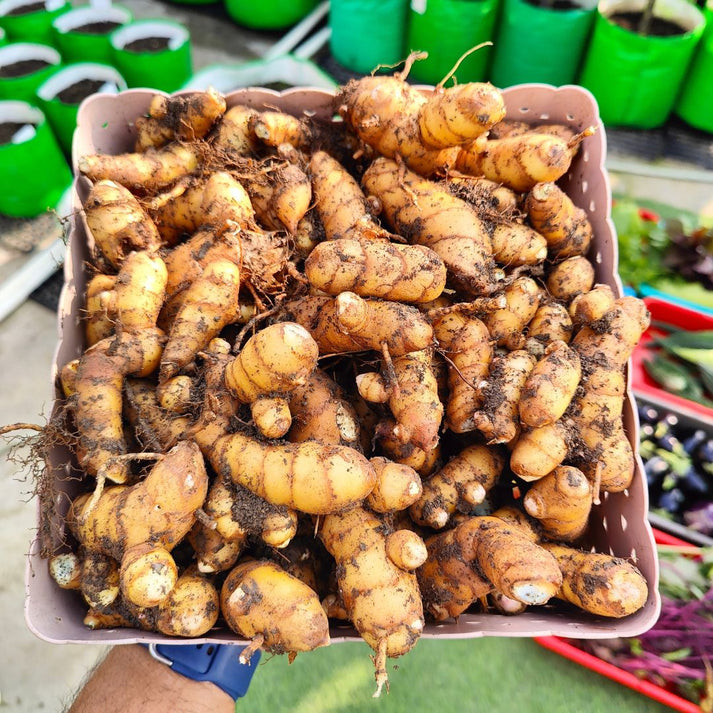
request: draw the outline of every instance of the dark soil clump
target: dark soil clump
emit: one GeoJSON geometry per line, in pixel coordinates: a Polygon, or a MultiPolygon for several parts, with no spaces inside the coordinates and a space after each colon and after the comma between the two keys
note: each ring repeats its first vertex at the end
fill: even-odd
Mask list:
{"type": "Polygon", "coordinates": [[[552,1],[548,0],[527,0],[528,4],[538,7],[546,8],[554,10],[579,10],[583,9],[582,6],[571,0],[556,0],[552,1]]]}
{"type": "MultiPolygon", "coordinates": [[[[658,17],[653,17],[646,35],[656,37],[668,37],[682,35],[686,33],[685,29],[675,22],[658,17]]],[[[639,27],[641,23],[642,16],[642,12],[622,12],[613,14],[609,18],[610,21],[626,30],[639,34],[639,27]]]]}
{"type": "Polygon", "coordinates": [[[79,26],[70,30],[73,32],[88,34],[94,34],[98,35],[107,34],[121,25],[121,23],[116,21],[99,21],[79,26]]]}
{"type": "Polygon", "coordinates": [[[69,104],[79,104],[82,100],[98,91],[106,82],[102,80],[88,79],[84,79],[73,84],[60,92],[56,96],[62,103],[69,104]]]}
{"type": "Polygon", "coordinates": [[[49,66],[50,62],[40,59],[31,59],[27,60],[23,60],[7,65],[0,67],[0,77],[5,78],[13,78],[28,75],[45,68],[49,66]]]}
{"type": "Polygon", "coordinates": [[[27,14],[34,12],[43,11],[46,9],[44,2],[36,2],[28,4],[19,6],[13,9],[7,13],[7,16],[19,16],[27,14]]]}
{"type": "Polygon", "coordinates": [[[168,48],[169,42],[169,38],[165,37],[150,37],[136,40],[124,46],[125,51],[140,53],[141,52],[159,52],[168,48]]]}
{"type": "Polygon", "coordinates": [[[13,136],[23,127],[27,125],[27,122],[5,122],[0,124],[0,145],[2,145],[11,143],[13,136]]]}

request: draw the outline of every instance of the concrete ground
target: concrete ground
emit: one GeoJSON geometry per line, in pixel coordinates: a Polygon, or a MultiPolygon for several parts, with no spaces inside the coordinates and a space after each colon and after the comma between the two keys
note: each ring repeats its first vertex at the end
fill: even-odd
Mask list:
{"type": "MultiPolygon", "coordinates": [[[[0,614],[2,618],[3,660],[0,669],[0,692],[2,704],[19,713],[43,710],[57,712],[100,652],[95,648],[75,646],[60,647],[40,641],[26,627],[23,614],[25,555],[33,535],[36,521],[36,504],[32,498],[33,484],[22,468],[7,459],[11,445],[4,441],[0,447],[0,526],[2,530],[3,554],[0,564],[0,614]]],[[[21,421],[41,424],[51,404],[52,392],[50,386],[49,371],[57,335],[56,316],[53,311],[33,301],[27,301],[0,325],[0,385],[2,400],[0,420],[3,425],[21,421]]]]}
{"type": "MultiPolygon", "coordinates": [[[[36,504],[32,497],[33,484],[17,460],[8,457],[23,455],[14,450],[15,442],[2,440],[0,444],[0,539],[3,544],[3,555],[0,560],[0,637],[2,644],[0,658],[0,706],[16,713],[33,713],[37,711],[61,712],[87,671],[102,653],[101,647],[74,645],[57,646],[37,639],[26,627],[23,610],[25,557],[36,524],[36,504]]],[[[49,376],[57,335],[56,315],[51,309],[30,300],[23,303],[0,324],[0,425],[18,422],[43,423],[51,405],[52,393],[49,376]]],[[[194,46],[194,70],[222,61],[232,63],[263,56],[279,38],[277,34],[246,31],[236,26],[219,11],[146,0],[123,0],[138,17],[170,16],[190,25],[194,46]]],[[[633,157],[611,157],[612,184],[615,191],[637,197],[650,199],[713,216],[713,186],[709,175],[681,165],[645,166],[633,157]]]]}

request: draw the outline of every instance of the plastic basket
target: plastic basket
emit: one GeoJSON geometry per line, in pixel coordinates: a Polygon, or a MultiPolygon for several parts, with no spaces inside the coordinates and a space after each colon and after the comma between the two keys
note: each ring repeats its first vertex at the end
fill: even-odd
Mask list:
{"type": "MultiPolygon", "coordinates": [[[[423,637],[443,639],[495,636],[533,637],[553,634],[581,638],[599,638],[635,635],[650,628],[659,614],[658,573],[653,537],[646,516],[648,506],[645,482],[639,460],[631,487],[620,493],[605,493],[591,520],[589,547],[634,560],[649,584],[649,597],[643,608],[629,617],[615,620],[593,616],[563,604],[536,607],[516,617],[484,613],[465,613],[455,621],[426,625],[423,637]]],[[[544,85],[521,85],[504,91],[509,117],[532,122],[542,121],[563,122],[580,129],[593,125],[599,127],[595,135],[586,139],[568,174],[560,181],[576,203],[587,210],[596,236],[591,255],[597,271],[596,281],[609,284],[620,295],[622,285],[616,273],[616,237],[610,216],[611,193],[605,167],[606,139],[591,93],[574,86],[556,88],[544,85]]],[[[75,592],[59,590],[49,576],[46,562],[40,556],[39,541],[33,543],[28,561],[26,611],[28,625],[37,636],[48,641],[107,644],[166,641],[166,636],[129,629],[87,630],[82,623],[85,610],[75,592]]],[[[97,95],[81,104],[73,146],[74,167],[81,155],[97,152],[116,153],[133,149],[133,119],[146,112],[155,91],[131,90],[113,96],[97,95]]],[[[59,311],[60,334],[52,375],[55,382],[59,367],[81,354],[82,337],[77,318],[87,277],[85,269],[89,255],[86,230],[81,219],[75,218],[70,231],[68,258],[65,263],[65,284],[59,311]]],[[[332,116],[333,91],[295,87],[281,92],[263,89],[241,89],[226,95],[228,105],[245,104],[258,108],[277,107],[296,115],[332,116]]],[[[630,394],[624,408],[624,424],[633,448],[638,444],[638,423],[630,394]]],[[[59,450],[52,455],[59,486],[70,491],[77,484],[66,480],[68,454],[59,450]]],[[[225,628],[216,628],[203,638],[183,642],[235,642],[238,638],[225,628]]],[[[331,633],[333,642],[360,640],[353,628],[334,624],[331,633]]],[[[87,193],[86,179],[76,179],[74,199],[77,217],[81,212],[81,198],[87,193]]]]}

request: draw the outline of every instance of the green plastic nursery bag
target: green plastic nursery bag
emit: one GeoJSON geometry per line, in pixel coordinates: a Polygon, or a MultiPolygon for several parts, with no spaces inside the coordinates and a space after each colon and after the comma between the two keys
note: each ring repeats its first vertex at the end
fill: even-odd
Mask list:
{"type": "Polygon", "coordinates": [[[544,83],[558,86],[574,83],[589,39],[596,9],[595,3],[590,1],[589,6],[582,6],[569,9],[537,6],[526,0],[504,0],[494,44],[490,81],[501,88],[523,83],[544,83]]]}
{"type": "Polygon", "coordinates": [[[42,82],[55,72],[61,63],[61,55],[52,47],[42,44],[19,42],[12,42],[0,47],[0,66],[3,70],[0,80],[0,100],[16,100],[34,103],[36,90],[42,82]]]}
{"type": "MultiPolygon", "coordinates": [[[[593,34],[578,83],[592,92],[598,102],[602,121],[608,125],[631,126],[644,129],[655,128],[664,123],[670,114],[694,51],[703,31],[704,19],[698,8],[684,0],[659,0],[655,12],[663,17],[685,22],[686,34],[661,37],[640,35],[616,25],[607,18],[616,8],[617,0],[602,0],[599,6],[593,34]]],[[[626,6],[629,10],[637,5],[628,1],[626,6]]],[[[639,10],[643,5],[643,1],[638,3],[639,10]]]]}
{"type": "Polygon", "coordinates": [[[119,71],[129,88],[151,88],[169,92],[177,91],[192,75],[192,51],[190,34],[187,28],[179,23],[163,19],[158,20],[135,20],[115,30],[109,35],[112,48],[112,63],[119,71]],[[133,42],[151,39],[158,38],[168,41],[168,47],[155,51],[145,50],[137,51],[130,49],[133,42]]]}
{"type": "Polygon", "coordinates": [[[695,54],[683,83],[682,91],[673,112],[693,127],[713,133],[713,93],[710,88],[713,80],[713,10],[710,5],[703,11],[706,18],[706,28],[695,54]]]}
{"type": "Polygon", "coordinates": [[[0,101],[0,123],[25,124],[9,142],[0,144],[0,169],[5,187],[0,193],[0,214],[16,217],[34,217],[49,209],[54,209],[71,183],[72,174],[53,133],[41,110],[24,102],[16,101],[0,101]]]}
{"type": "MultiPolygon", "coordinates": [[[[232,19],[237,23],[254,29],[267,30],[283,29],[298,22],[316,7],[318,0],[258,0],[225,0],[225,9],[232,19]]],[[[193,3],[197,0],[189,0],[193,3]]]]}
{"type": "Polygon", "coordinates": [[[79,105],[85,96],[70,101],[63,93],[84,80],[94,82],[97,86],[93,93],[116,93],[127,89],[126,82],[116,69],[108,64],[88,63],[73,63],[61,67],[37,88],[37,104],[43,111],[65,155],[71,155],[73,135],[77,124],[77,116],[79,105]]]}
{"type": "MultiPolygon", "coordinates": [[[[470,49],[484,42],[493,40],[498,4],[498,0],[411,0],[406,52],[419,50],[428,52],[428,59],[415,62],[409,78],[429,84],[438,84],[453,68],[460,57],[470,49]]],[[[456,70],[455,75],[459,83],[487,80],[493,47],[486,46],[467,56],[456,70]]]]}
{"type": "Polygon", "coordinates": [[[0,25],[5,31],[9,39],[14,42],[26,42],[51,44],[52,40],[51,24],[57,17],[71,9],[71,4],[63,0],[45,0],[44,7],[26,12],[22,12],[22,8],[32,5],[28,0],[0,0],[0,25]]]}
{"type": "Polygon", "coordinates": [[[115,4],[107,7],[96,7],[89,5],[78,6],[54,20],[52,24],[53,43],[60,52],[65,63],[78,62],[87,62],[112,63],[112,49],[109,38],[109,33],[91,32],[85,31],[83,27],[97,23],[117,23],[123,25],[133,20],[133,14],[129,9],[119,5],[115,4]]]}
{"type": "Polygon", "coordinates": [[[366,74],[372,72],[378,65],[395,65],[405,58],[406,21],[408,8],[408,0],[331,0],[329,9],[330,43],[331,54],[341,65],[355,72],[366,74]]]}

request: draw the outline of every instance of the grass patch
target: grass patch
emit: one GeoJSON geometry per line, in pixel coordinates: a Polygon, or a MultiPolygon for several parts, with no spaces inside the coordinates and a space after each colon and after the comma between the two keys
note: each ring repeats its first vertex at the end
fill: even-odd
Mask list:
{"type": "Polygon", "coordinates": [[[372,699],[374,687],[370,648],[360,642],[343,643],[298,656],[291,666],[285,658],[264,654],[247,695],[236,705],[236,713],[245,710],[255,713],[357,713],[368,709],[385,713],[432,713],[436,711],[466,713],[571,713],[576,710],[592,713],[666,713],[670,709],[538,646],[528,638],[487,638],[444,641],[423,638],[407,656],[389,662],[390,691],[377,700],[372,699]]]}

